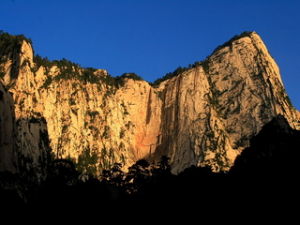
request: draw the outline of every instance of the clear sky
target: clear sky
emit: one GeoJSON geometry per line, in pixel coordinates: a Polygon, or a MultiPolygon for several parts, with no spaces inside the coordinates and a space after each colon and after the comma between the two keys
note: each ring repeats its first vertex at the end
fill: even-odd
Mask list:
{"type": "Polygon", "coordinates": [[[223,43],[235,35],[247,30],[258,32],[261,36],[280,67],[285,86],[295,107],[300,109],[300,12],[300,1],[295,0],[166,0],[7,0],[0,0],[0,29],[13,34],[23,34],[33,40],[35,52],[50,59],[57,59],[66,58],[83,66],[107,69],[111,75],[120,75],[125,72],[134,72],[142,76],[145,80],[152,81],[175,69],[179,66],[185,66],[196,61],[200,61],[210,54],[214,48],[223,43]]]}

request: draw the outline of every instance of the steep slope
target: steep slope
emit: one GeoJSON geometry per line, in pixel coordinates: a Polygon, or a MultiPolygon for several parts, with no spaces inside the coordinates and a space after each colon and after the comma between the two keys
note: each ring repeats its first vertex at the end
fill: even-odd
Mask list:
{"type": "Polygon", "coordinates": [[[110,167],[115,162],[122,162],[127,167],[140,158],[158,159],[162,155],[169,155],[174,173],[192,165],[209,165],[215,170],[228,170],[237,156],[249,143],[249,139],[259,132],[261,128],[275,116],[281,114],[286,117],[292,127],[299,128],[299,113],[291,106],[282,83],[278,67],[258,35],[252,31],[236,37],[217,49],[214,53],[203,62],[183,71],[175,77],[166,80],[155,86],[128,74],[120,78],[113,78],[104,70],[97,70],[89,68],[82,68],[75,64],[65,60],[51,62],[34,56],[31,44],[28,40],[11,36],[16,44],[9,50],[1,51],[1,81],[13,95],[16,120],[23,121],[22,119],[39,121],[34,131],[28,130],[28,123],[17,123],[19,145],[18,151],[30,158],[37,159],[46,149],[47,142],[44,134],[48,131],[53,155],[58,158],[73,158],[81,165],[95,171],[110,167]],[[28,134],[32,134],[30,140],[36,140],[28,143],[28,134]]]}

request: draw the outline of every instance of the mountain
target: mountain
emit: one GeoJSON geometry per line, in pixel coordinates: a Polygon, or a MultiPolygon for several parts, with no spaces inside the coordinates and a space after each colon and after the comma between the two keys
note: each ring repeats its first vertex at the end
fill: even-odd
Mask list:
{"type": "Polygon", "coordinates": [[[292,128],[300,130],[300,114],[292,105],[285,91],[278,67],[258,34],[254,32],[245,32],[220,46],[207,58],[186,68],[180,68],[151,84],[132,73],[125,74],[120,77],[112,77],[103,69],[84,68],[65,59],[52,61],[34,54],[31,41],[22,35],[14,36],[1,32],[0,41],[0,170],[18,171],[33,170],[43,174],[45,166],[51,157],[75,160],[82,171],[98,174],[104,169],[110,169],[115,162],[120,162],[127,168],[139,159],[158,160],[164,155],[169,156],[173,173],[178,173],[193,165],[211,167],[214,171],[229,170],[237,156],[248,146],[252,137],[259,133],[263,126],[279,115],[284,116],[292,128]]]}

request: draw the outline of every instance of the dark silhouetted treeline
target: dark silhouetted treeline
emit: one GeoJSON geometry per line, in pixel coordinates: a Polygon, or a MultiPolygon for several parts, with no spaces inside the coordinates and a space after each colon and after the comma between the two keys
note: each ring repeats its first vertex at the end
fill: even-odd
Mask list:
{"type": "Polygon", "coordinates": [[[26,185],[26,179],[7,173],[0,173],[0,192],[1,204],[10,204],[16,206],[41,209],[50,206],[56,210],[96,206],[100,209],[123,209],[130,205],[134,205],[139,208],[145,205],[154,205],[162,207],[168,207],[180,202],[195,203],[200,207],[204,207],[212,210],[216,207],[226,207],[229,203],[238,206],[242,204],[254,204],[258,207],[265,203],[273,203],[284,200],[297,201],[299,187],[298,183],[299,169],[300,132],[292,129],[284,118],[279,116],[266,125],[257,136],[252,138],[250,147],[246,148],[236,160],[234,165],[229,172],[213,173],[210,168],[201,168],[193,166],[176,175],[172,174],[168,158],[164,156],[158,164],[150,164],[145,160],[140,160],[130,167],[126,173],[121,170],[122,165],[117,163],[109,170],[104,170],[99,180],[91,176],[82,176],[71,161],[65,160],[53,160],[49,166],[46,179],[37,185],[26,185]]]}

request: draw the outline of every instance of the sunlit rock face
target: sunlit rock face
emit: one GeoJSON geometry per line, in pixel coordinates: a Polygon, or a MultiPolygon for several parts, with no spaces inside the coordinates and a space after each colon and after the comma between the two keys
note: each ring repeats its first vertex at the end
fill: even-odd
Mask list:
{"type": "Polygon", "coordinates": [[[174,171],[180,171],[191,164],[204,166],[208,165],[217,170],[225,170],[231,167],[234,160],[241,150],[249,145],[249,138],[258,133],[264,124],[268,122],[277,115],[281,114],[285,116],[293,128],[299,128],[299,115],[290,102],[283,85],[278,67],[258,34],[252,32],[236,37],[218,48],[201,65],[191,69],[161,84],[164,95],[161,114],[161,131],[162,137],[157,153],[170,155],[174,171]]]}
{"type": "MultiPolygon", "coordinates": [[[[50,145],[54,158],[71,158],[79,162],[91,159],[93,168],[99,172],[110,167],[115,162],[123,162],[125,169],[141,157],[156,161],[163,155],[169,155],[173,170],[176,173],[192,165],[209,166],[216,171],[229,169],[237,155],[249,144],[249,139],[260,131],[263,125],[279,114],[283,115],[293,128],[299,128],[300,115],[290,103],[283,86],[278,67],[260,37],[253,31],[236,37],[214,51],[210,57],[177,75],[154,86],[128,75],[117,79],[112,77],[104,70],[84,69],[66,60],[58,62],[43,62],[34,56],[31,44],[25,40],[19,42],[18,49],[15,54],[7,54],[1,57],[1,82],[12,96],[11,102],[1,102],[0,114],[1,118],[12,118],[0,121],[0,129],[10,135],[8,143],[16,143],[15,151],[24,156],[37,166],[42,165],[46,160],[50,145]]],[[[4,164],[4,152],[13,152],[11,147],[4,147],[2,134],[1,132],[0,149],[2,167],[12,167],[4,164]]]]}

